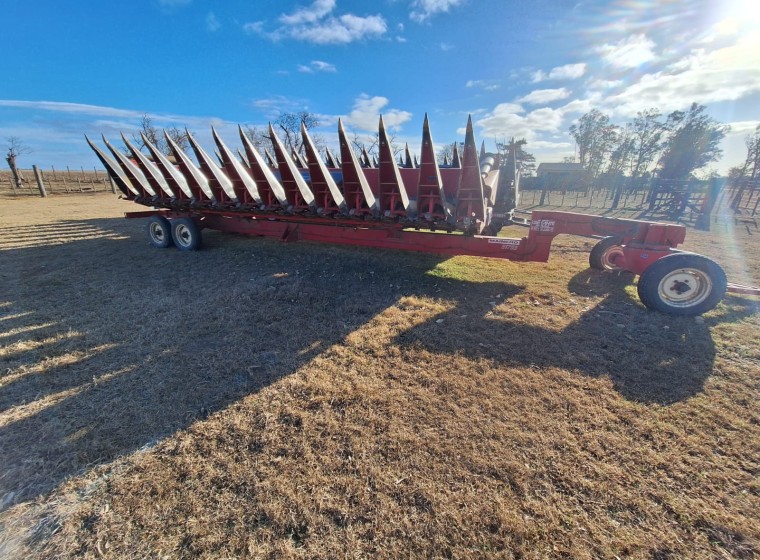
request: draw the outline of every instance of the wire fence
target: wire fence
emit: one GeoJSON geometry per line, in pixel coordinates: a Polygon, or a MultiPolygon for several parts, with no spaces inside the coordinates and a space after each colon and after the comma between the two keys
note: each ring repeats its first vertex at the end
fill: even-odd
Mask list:
{"type": "MultiPolygon", "coordinates": [[[[556,206],[593,209],[607,209],[612,207],[613,191],[609,189],[601,189],[585,191],[562,190],[524,190],[520,191],[519,206],[556,206]]],[[[618,206],[624,209],[644,209],[649,193],[648,189],[641,191],[630,191],[623,194],[618,206]]]]}
{"type": "Polygon", "coordinates": [[[680,222],[705,228],[710,221],[752,225],[756,229],[760,229],[760,181],[729,181],[719,178],[712,186],[691,188],[686,183],[680,184],[664,183],[653,188],[624,191],[616,204],[612,203],[616,195],[613,189],[605,188],[584,190],[561,190],[543,189],[521,190],[518,200],[518,212],[526,213],[533,209],[544,208],[563,209],[630,218],[653,219],[680,222]]]}
{"type": "MultiPolygon", "coordinates": [[[[107,172],[102,169],[93,168],[89,170],[84,168],[74,169],[66,168],[61,170],[51,166],[49,169],[37,168],[46,194],[60,194],[113,191],[107,172]]],[[[40,196],[40,188],[33,169],[18,169],[21,187],[17,189],[10,170],[0,170],[0,194],[22,196],[40,196]]]]}

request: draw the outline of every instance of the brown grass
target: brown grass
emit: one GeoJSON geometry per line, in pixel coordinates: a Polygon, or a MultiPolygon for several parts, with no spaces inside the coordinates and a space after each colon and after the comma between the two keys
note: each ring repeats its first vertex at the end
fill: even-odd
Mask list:
{"type": "MultiPolygon", "coordinates": [[[[760,555],[760,349],[757,299],[731,296],[702,320],[674,318],[645,310],[636,298],[632,279],[587,270],[588,239],[560,238],[550,264],[525,264],[274,241],[206,233],[206,250],[189,254],[148,248],[140,221],[119,218],[134,206],[108,195],[0,200],[0,558],[545,558],[753,558],[760,555]]],[[[735,279],[760,284],[759,231],[722,220],[711,234],[689,231],[686,247],[716,257],[735,279]]]]}

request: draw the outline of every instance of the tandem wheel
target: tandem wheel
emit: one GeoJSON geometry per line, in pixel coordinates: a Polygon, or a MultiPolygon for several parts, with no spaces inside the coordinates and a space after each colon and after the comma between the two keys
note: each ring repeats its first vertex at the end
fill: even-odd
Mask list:
{"type": "Polygon", "coordinates": [[[599,270],[614,271],[619,271],[623,269],[620,262],[624,262],[624,252],[620,242],[620,238],[616,236],[610,236],[602,239],[593,247],[589,255],[589,264],[591,268],[599,270]]]}
{"type": "Polygon", "coordinates": [[[175,245],[179,250],[186,251],[193,251],[199,249],[202,241],[201,230],[196,221],[191,218],[176,218],[171,221],[171,235],[175,245]]]}
{"type": "Polygon", "coordinates": [[[724,271],[717,263],[702,255],[687,253],[676,253],[661,258],[644,270],[639,279],[637,289],[639,297],[646,307],[673,315],[688,316],[700,315],[714,308],[722,300],[727,288],[727,279],[724,271]]]}
{"type": "Polygon", "coordinates": [[[153,247],[160,248],[167,248],[173,245],[171,224],[167,218],[161,215],[151,216],[147,227],[149,242],[153,247]]]}

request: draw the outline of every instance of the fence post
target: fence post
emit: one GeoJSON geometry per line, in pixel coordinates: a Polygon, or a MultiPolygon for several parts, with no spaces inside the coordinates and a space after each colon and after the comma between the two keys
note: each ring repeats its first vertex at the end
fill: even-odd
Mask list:
{"type": "Polygon", "coordinates": [[[108,174],[108,178],[110,183],[112,193],[115,194],[117,194],[115,182],[109,172],[108,174]]]}
{"type": "Polygon", "coordinates": [[[540,206],[544,206],[546,203],[548,188],[547,190],[548,184],[544,184],[541,194],[540,200],[539,203],[540,206]]]}
{"type": "Polygon", "coordinates": [[[695,228],[704,231],[710,231],[710,217],[720,194],[726,183],[725,179],[720,179],[716,177],[712,177],[710,180],[706,197],[700,214],[695,222],[695,228]]]}
{"type": "Polygon", "coordinates": [[[36,180],[41,197],[45,198],[47,195],[43,181],[42,176],[37,165],[33,165],[33,170],[36,180]]]}

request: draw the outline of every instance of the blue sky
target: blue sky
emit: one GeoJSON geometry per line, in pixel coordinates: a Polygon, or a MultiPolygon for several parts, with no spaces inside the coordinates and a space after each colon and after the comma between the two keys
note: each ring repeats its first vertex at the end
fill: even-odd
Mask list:
{"type": "Polygon", "coordinates": [[[320,132],[330,144],[337,144],[336,121],[341,116],[349,130],[361,136],[375,130],[380,113],[400,143],[408,141],[414,151],[419,144],[424,113],[429,114],[434,141],[439,145],[463,139],[467,115],[472,113],[478,142],[525,136],[538,161],[560,161],[575,150],[567,128],[585,112],[598,107],[620,125],[633,118],[638,111],[658,106],[664,113],[687,108],[694,101],[705,104],[713,117],[733,127],[723,146],[726,155],[714,168],[723,171],[743,160],[743,138],[760,123],[760,2],[754,0],[620,0],[613,1],[509,0],[225,0],[135,0],[131,2],[3,0],[3,59],[0,86],[0,143],[15,135],[34,151],[20,159],[20,165],[90,167],[99,164],[81,134],[105,135],[116,142],[119,130],[131,135],[145,112],[160,126],[188,126],[204,144],[209,144],[212,123],[234,145],[237,124],[264,125],[281,111],[307,110],[321,116],[320,132]]]}

